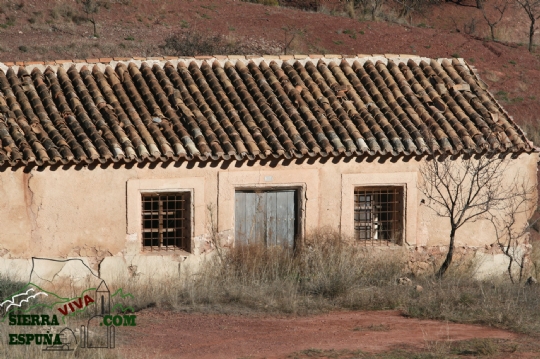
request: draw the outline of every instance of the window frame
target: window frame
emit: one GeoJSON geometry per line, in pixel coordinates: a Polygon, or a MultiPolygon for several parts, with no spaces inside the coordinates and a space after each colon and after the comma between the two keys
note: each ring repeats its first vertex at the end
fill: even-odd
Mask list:
{"type": "MultiPolygon", "coordinates": [[[[404,196],[403,205],[403,210],[404,221],[402,246],[419,246],[426,245],[427,241],[427,235],[423,232],[424,225],[419,220],[420,210],[418,185],[419,175],[417,171],[399,172],[373,172],[351,173],[342,174],[341,183],[341,215],[340,232],[342,237],[354,241],[354,187],[391,186],[402,186],[404,196]]],[[[388,164],[388,168],[394,165],[388,164]]]]}
{"type": "MultiPolygon", "coordinates": [[[[150,252],[176,251],[181,250],[191,253],[192,249],[192,219],[193,205],[192,207],[193,197],[191,191],[141,191],[141,238],[143,251],[150,252]],[[161,204],[164,200],[161,199],[162,196],[178,196],[187,197],[188,204],[180,210],[187,212],[187,218],[175,219],[173,220],[180,220],[186,222],[187,224],[184,229],[187,235],[178,237],[176,240],[180,240],[180,245],[176,243],[172,245],[164,245],[164,241],[163,234],[165,231],[160,232],[163,220],[162,206],[161,204]],[[159,236],[157,246],[151,245],[145,245],[145,230],[149,229],[152,230],[156,228],[145,228],[145,218],[144,199],[145,197],[149,198],[157,196],[158,202],[158,228],[157,228],[159,236]]],[[[156,220],[152,218],[151,220],[156,220]]]]}
{"type": "Polygon", "coordinates": [[[129,256],[145,254],[148,255],[163,255],[170,254],[174,255],[179,254],[187,257],[190,254],[199,254],[202,244],[201,239],[205,238],[207,227],[207,206],[205,194],[205,186],[206,181],[204,177],[175,177],[177,178],[129,179],[126,183],[126,204],[127,208],[126,219],[126,240],[125,255],[129,256]],[[190,220],[191,232],[191,242],[190,244],[191,252],[187,252],[182,250],[168,251],[148,251],[143,249],[142,232],[142,216],[141,195],[145,193],[158,193],[174,192],[191,192],[191,216],[190,220]]]}
{"type": "Polygon", "coordinates": [[[353,194],[354,208],[354,240],[358,243],[376,245],[402,245],[404,240],[405,214],[405,186],[399,185],[383,185],[379,186],[355,186],[353,194]],[[357,207],[363,203],[369,203],[369,214],[364,218],[369,220],[362,221],[362,217],[357,220],[357,213],[360,218],[363,212],[357,207]],[[368,238],[359,238],[358,233],[362,231],[356,227],[360,227],[362,223],[370,223],[363,226],[370,229],[371,233],[368,238]],[[398,197],[386,202],[380,201],[377,197],[390,194],[398,197]],[[393,239],[375,238],[391,230],[393,239]],[[386,209],[378,212],[377,207],[392,205],[392,209],[386,209]],[[390,220],[380,219],[385,215],[390,215],[397,217],[390,220]],[[357,201],[357,197],[370,197],[370,201],[357,201]],[[392,228],[388,229],[387,224],[390,224],[392,228]],[[399,233],[395,238],[396,233],[399,233]]]}

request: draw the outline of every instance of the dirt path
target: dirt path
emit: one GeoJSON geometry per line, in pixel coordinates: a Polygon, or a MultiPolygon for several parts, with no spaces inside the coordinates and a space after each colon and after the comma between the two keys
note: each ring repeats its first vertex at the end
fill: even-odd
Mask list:
{"type": "Polygon", "coordinates": [[[480,326],[449,323],[427,320],[410,319],[403,317],[396,311],[362,312],[342,312],[306,317],[281,318],[269,317],[258,318],[238,316],[178,313],[154,310],[149,310],[138,313],[136,327],[122,328],[118,331],[119,347],[130,358],[256,358],[284,358],[293,353],[312,348],[341,350],[339,349],[360,350],[367,352],[382,352],[399,348],[422,349],[430,342],[484,338],[516,339],[517,335],[509,332],[480,326]]]}

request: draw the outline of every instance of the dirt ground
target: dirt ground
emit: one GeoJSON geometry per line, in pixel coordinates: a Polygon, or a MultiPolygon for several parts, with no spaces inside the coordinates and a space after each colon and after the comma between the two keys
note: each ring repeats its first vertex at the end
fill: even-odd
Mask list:
{"type": "MultiPolygon", "coordinates": [[[[517,334],[488,327],[404,318],[398,311],[358,312],[341,312],[305,317],[262,317],[209,314],[191,314],[150,309],[138,313],[136,327],[119,328],[117,335],[120,350],[129,358],[199,358],[203,359],[232,358],[290,358],[307,356],[326,357],[314,354],[325,353],[339,353],[360,351],[364,353],[377,353],[393,351],[400,349],[410,352],[420,352],[430,350],[443,343],[479,338],[491,338],[503,342],[515,342],[521,340],[517,334]]],[[[528,357],[530,353],[518,351],[512,353],[499,353],[501,358],[515,358],[528,357]]]]}

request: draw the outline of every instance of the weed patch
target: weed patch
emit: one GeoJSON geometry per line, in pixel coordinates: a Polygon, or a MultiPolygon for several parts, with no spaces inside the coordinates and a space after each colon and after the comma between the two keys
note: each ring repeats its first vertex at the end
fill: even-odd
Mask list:
{"type": "Polygon", "coordinates": [[[164,44],[160,46],[166,55],[177,56],[194,56],[203,55],[230,54],[271,53],[276,53],[275,49],[268,45],[257,41],[248,41],[248,39],[238,38],[216,34],[207,34],[202,32],[190,31],[179,33],[166,38],[164,44]]]}
{"type": "Polygon", "coordinates": [[[378,310],[393,309],[401,310],[405,316],[426,319],[435,319],[461,323],[482,324],[524,333],[540,333],[540,286],[512,284],[506,279],[483,281],[473,279],[475,265],[454,264],[443,279],[436,279],[433,273],[412,275],[407,268],[407,251],[402,248],[379,250],[353,245],[340,240],[338,235],[327,234],[313,237],[295,251],[279,248],[267,248],[255,246],[240,246],[224,251],[221,257],[215,256],[206,259],[197,271],[183,272],[180,282],[177,277],[155,281],[134,279],[121,285],[135,295],[137,308],[143,308],[152,303],[159,307],[172,308],[191,311],[206,311],[224,313],[285,313],[302,315],[338,310],[378,310]],[[411,285],[397,285],[397,279],[408,276],[412,281],[411,285]],[[415,290],[417,285],[422,286],[422,291],[415,290]]]}
{"type": "Polygon", "coordinates": [[[279,0],[240,0],[246,2],[259,4],[269,6],[278,6],[280,5],[279,0]]]}

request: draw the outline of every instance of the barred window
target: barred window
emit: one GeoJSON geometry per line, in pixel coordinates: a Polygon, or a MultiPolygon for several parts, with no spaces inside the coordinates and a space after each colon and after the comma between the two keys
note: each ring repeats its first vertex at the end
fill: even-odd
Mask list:
{"type": "Polygon", "coordinates": [[[190,192],[178,192],[176,193],[155,193],[142,195],[142,234],[144,250],[176,250],[181,249],[190,252],[191,246],[191,219],[190,208],[191,196],[190,192]]]}
{"type": "Polygon", "coordinates": [[[403,235],[403,187],[357,187],[354,192],[354,227],[355,239],[365,243],[390,244],[390,243],[401,244],[403,235]]]}

